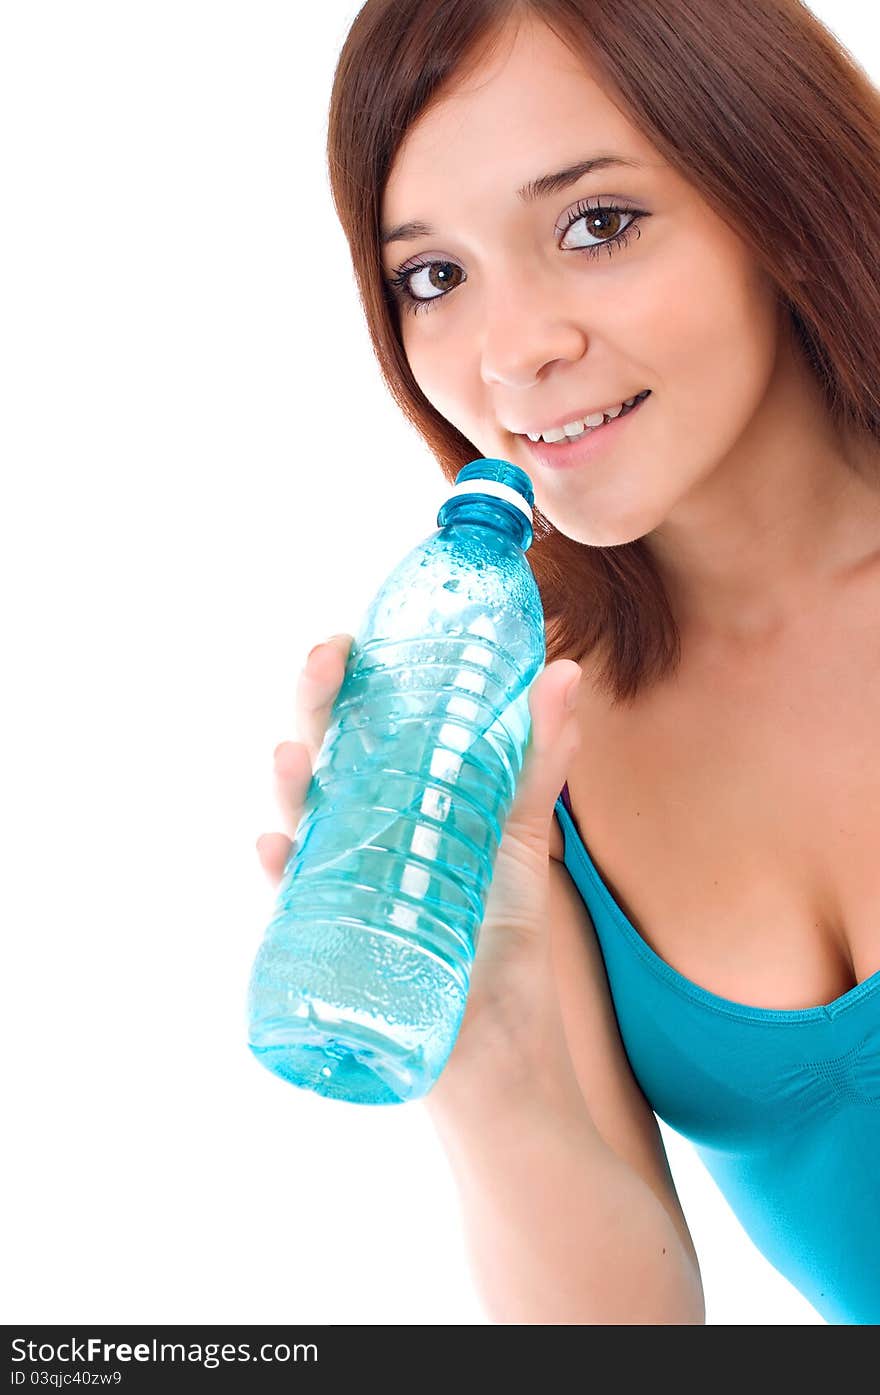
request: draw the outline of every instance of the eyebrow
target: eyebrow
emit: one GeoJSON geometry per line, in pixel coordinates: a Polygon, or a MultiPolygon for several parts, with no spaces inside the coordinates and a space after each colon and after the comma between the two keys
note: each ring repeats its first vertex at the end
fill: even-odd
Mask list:
{"type": "MultiPolygon", "coordinates": [[[[584,159],[557,171],[542,175],[528,182],[516,191],[517,199],[526,204],[530,204],[566,189],[586,175],[615,166],[643,168],[642,162],[619,155],[603,155],[584,159]]],[[[421,221],[409,221],[381,232],[381,243],[383,247],[393,242],[408,241],[421,237],[436,235],[432,226],[421,221]]]]}

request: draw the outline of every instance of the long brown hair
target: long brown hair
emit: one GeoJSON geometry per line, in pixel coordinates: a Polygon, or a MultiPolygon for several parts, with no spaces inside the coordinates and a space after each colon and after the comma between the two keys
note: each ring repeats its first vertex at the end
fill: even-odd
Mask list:
{"type": "MultiPolygon", "coordinates": [[[[329,111],[327,154],[333,201],[350,248],[356,280],[378,362],[393,397],[433,452],[450,484],[463,464],[483,454],[428,402],[413,377],[400,340],[397,309],[382,278],[380,200],[397,151],[412,124],[450,81],[468,75],[496,43],[508,20],[535,16],[615,87],[632,121],[721,215],[733,218],[788,309],[796,336],[838,428],[880,436],[880,93],[845,48],[799,0],[497,0],[366,0],[346,37],[335,72],[329,111]]],[[[611,547],[586,546],[563,535],[536,507],[530,560],[544,607],[547,658],[598,656],[592,680],[616,702],[631,701],[644,688],[675,670],[681,658],[681,640],[660,575],[641,539],[611,547]]]]}

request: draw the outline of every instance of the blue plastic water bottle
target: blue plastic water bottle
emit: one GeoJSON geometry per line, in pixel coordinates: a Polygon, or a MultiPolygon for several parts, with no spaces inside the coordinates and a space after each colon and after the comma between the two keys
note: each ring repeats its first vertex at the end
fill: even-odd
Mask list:
{"type": "Polygon", "coordinates": [[[357,1104],[394,1104],[424,1096],[437,1080],[453,1048],[465,1009],[474,954],[503,829],[513,801],[530,731],[529,686],[545,664],[544,616],[539,591],[525,555],[532,542],[533,489],[527,473],[505,460],[478,458],[462,468],[437,516],[438,529],[405,556],[376,594],[355,637],[283,875],[274,914],[254,962],[249,989],[249,1046],[263,1066],[296,1086],[357,1104]]]}

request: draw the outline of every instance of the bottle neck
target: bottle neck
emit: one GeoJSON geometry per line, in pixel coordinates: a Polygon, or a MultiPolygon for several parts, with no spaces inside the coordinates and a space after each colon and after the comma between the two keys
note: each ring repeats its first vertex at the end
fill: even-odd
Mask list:
{"type": "Polygon", "coordinates": [[[488,498],[473,494],[450,498],[442,507],[438,515],[439,527],[471,525],[490,529],[498,533],[523,551],[527,550],[532,543],[533,533],[531,523],[519,509],[498,498],[488,498]]]}

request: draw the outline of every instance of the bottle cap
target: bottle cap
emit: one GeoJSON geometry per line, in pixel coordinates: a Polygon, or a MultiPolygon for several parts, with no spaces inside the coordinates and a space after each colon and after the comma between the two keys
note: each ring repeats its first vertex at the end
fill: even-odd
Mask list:
{"type": "Polygon", "coordinates": [[[534,492],[528,475],[518,467],[503,459],[491,458],[478,458],[464,466],[458,473],[455,484],[443,507],[452,500],[467,494],[480,495],[502,499],[517,508],[532,525],[533,519],[534,492]]]}

